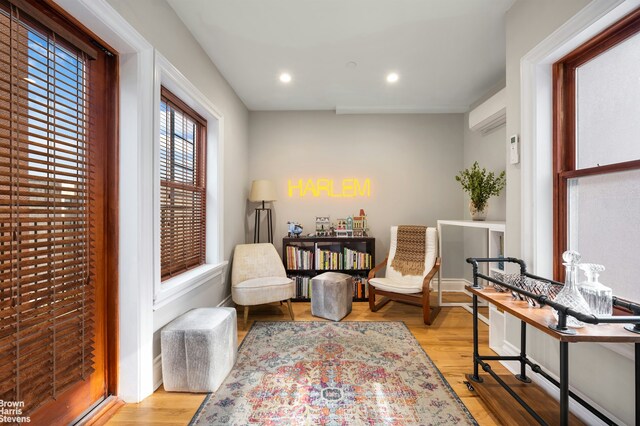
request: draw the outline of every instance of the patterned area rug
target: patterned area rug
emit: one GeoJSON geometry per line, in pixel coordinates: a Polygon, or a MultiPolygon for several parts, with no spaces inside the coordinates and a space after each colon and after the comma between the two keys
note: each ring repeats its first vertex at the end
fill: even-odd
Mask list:
{"type": "Polygon", "coordinates": [[[240,348],[236,365],[215,394],[209,394],[192,420],[191,425],[438,425],[477,424],[460,400],[403,322],[257,322],[249,331],[240,348]]]}

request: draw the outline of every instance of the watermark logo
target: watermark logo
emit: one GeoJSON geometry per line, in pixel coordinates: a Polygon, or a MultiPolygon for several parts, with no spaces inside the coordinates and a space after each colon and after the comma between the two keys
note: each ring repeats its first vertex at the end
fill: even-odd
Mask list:
{"type": "Polygon", "coordinates": [[[30,423],[31,420],[29,416],[23,416],[23,411],[25,407],[24,401],[6,401],[0,399],[0,423],[30,423]]]}

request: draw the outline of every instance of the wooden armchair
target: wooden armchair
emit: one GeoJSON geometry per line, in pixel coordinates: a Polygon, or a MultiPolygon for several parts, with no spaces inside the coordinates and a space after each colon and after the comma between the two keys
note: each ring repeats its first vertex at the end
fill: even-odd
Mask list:
{"type": "Polygon", "coordinates": [[[425,273],[421,276],[403,276],[390,265],[397,246],[397,227],[391,227],[391,245],[389,255],[369,272],[368,278],[369,290],[369,305],[372,312],[376,312],[391,300],[403,302],[423,307],[423,320],[426,325],[431,325],[440,310],[439,306],[431,304],[430,293],[430,284],[440,267],[440,259],[437,255],[437,231],[433,228],[427,228],[425,258],[425,273]],[[385,278],[377,278],[376,274],[385,266],[388,268],[385,278]],[[376,295],[382,296],[381,300],[376,303],[376,295]]]}

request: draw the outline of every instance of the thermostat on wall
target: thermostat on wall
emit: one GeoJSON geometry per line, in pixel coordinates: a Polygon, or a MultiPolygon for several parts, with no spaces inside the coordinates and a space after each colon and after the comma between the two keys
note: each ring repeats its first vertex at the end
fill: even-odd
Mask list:
{"type": "Polygon", "coordinates": [[[519,137],[517,134],[510,137],[510,163],[513,164],[518,164],[519,162],[519,137]]]}

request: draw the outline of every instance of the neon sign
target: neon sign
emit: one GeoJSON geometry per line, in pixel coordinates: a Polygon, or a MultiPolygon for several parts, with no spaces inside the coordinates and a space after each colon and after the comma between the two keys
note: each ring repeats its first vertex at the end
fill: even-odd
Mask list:
{"type": "Polygon", "coordinates": [[[367,178],[361,181],[356,178],[346,178],[336,184],[333,179],[321,178],[316,179],[309,179],[305,181],[303,179],[293,180],[288,180],[288,196],[292,198],[294,196],[302,198],[306,196],[315,197],[327,196],[333,198],[343,198],[370,197],[371,189],[370,178],[367,178]]]}

